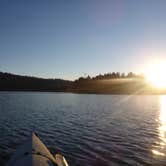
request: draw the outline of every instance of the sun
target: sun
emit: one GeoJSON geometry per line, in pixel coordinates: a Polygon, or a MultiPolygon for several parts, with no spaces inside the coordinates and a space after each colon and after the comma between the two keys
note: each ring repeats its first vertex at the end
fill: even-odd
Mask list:
{"type": "Polygon", "coordinates": [[[151,64],[148,68],[145,73],[147,81],[153,86],[157,88],[166,88],[166,61],[155,61],[155,62],[151,64]]]}

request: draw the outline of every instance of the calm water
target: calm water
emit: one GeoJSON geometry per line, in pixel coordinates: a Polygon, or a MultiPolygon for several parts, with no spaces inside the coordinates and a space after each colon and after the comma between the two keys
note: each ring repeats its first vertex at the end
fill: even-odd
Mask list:
{"type": "Polygon", "coordinates": [[[143,96],[111,95],[86,95],[55,93],[32,93],[0,92],[0,161],[1,165],[4,165],[19,144],[27,138],[33,130],[38,132],[42,140],[53,153],[60,152],[65,155],[71,166],[111,166],[130,165],[134,166],[145,165],[162,166],[166,165],[166,96],[143,96]]]}

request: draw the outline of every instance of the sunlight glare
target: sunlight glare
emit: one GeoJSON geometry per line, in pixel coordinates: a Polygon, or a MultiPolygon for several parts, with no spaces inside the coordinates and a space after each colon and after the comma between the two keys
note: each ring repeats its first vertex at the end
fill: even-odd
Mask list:
{"type": "Polygon", "coordinates": [[[159,126],[160,137],[162,141],[164,144],[165,146],[166,142],[166,96],[162,96],[161,99],[161,110],[159,120],[160,118],[160,128],[159,126]]]}
{"type": "Polygon", "coordinates": [[[153,149],[152,152],[154,155],[163,156],[165,156],[166,150],[165,152],[166,144],[166,96],[161,96],[160,101],[160,105],[161,105],[160,109],[159,122],[160,123],[159,126],[158,130],[159,132],[159,138],[160,142],[156,142],[160,145],[156,148],[158,149],[153,149]]]}
{"type": "Polygon", "coordinates": [[[165,154],[160,152],[156,150],[152,150],[152,153],[156,155],[163,156],[165,156],[165,154]]]}
{"type": "Polygon", "coordinates": [[[145,74],[148,82],[155,87],[160,88],[166,88],[166,78],[165,74],[166,68],[166,62],[164,61],[156,61],[150,65],[146,71],[145,74]]]}

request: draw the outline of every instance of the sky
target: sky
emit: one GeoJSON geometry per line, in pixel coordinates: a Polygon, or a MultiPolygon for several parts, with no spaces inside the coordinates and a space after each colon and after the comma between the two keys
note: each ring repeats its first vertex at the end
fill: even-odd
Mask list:
{"type": "Polygon", "coordinates": [[[166,46],[165,48],[166,38],[166,0],[69,0],[0,0],[0,71],[24,75],[28,75],[47,78],[60,78],[72,80],[82,76],[88,75],[93,76],[100,73],[115,72],[131,72],[142,73],[148,64],[154,58],[165,58],[166,46]]]}

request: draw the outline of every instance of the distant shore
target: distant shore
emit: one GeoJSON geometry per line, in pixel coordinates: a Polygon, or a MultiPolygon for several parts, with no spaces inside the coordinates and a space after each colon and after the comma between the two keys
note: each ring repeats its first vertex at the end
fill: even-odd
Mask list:
{"type": "Polygon", "coordinates": [[[33,77],[14,75],[15,74],[3,73],[1,71],[0,76],[0,91],[7,91],[28,92],[62,92],[67,93],[88,94],[114,94],[121,95],[119,94],[134,95],[161,95],[166,94],[166,89],[158,89],[149,85],[145,80],[146,79],[138,78],[118,78],[112,79],[92,80],[83,80],[71,81],[59,79],[45,79],[33,77]]]}

